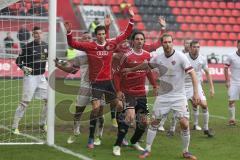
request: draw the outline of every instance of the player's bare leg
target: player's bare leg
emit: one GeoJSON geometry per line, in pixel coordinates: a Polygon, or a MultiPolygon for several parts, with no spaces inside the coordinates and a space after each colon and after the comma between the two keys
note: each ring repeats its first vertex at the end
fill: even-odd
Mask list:
{"type": "Polygon", "coordinates": [[[228,106],[229,114],[229,120],[228,125],[233,126],[231,125],[236,125],[235,116],[235,101],[229,101],[229,108],[228,106]]]}

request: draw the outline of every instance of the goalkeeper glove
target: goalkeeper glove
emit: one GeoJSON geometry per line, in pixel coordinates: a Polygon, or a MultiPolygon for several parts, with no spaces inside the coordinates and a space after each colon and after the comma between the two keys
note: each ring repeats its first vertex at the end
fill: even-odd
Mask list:
{"type": "Polygon", "coordinates": [[[31,74],[32,70],[33,69],[25,66],[23,66],[22,69],[24,73],[25,76],[27,76],[31,74]]]}

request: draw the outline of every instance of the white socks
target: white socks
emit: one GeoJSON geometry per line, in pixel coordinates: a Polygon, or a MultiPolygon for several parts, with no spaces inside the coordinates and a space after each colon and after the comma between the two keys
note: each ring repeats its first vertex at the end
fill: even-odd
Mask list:
{"type": "Polygon", "coordinates": [[[16,129],[17,127],[18,129],[19,122],[23,116],[25,112],[27,105],[26,103],[21,102],[17,108],[15,114],[12,128],[16,129]]]}

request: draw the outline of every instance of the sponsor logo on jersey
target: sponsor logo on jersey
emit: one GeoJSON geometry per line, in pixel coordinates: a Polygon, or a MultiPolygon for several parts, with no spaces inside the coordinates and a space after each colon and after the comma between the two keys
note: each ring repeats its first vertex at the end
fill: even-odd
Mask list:
{"type": "Polygon", "coordinates": [[[171,63],[173,64],[171,65],[175,65],[176,63],[176,61],[174,59],[171,63]]]}
{"type": "Polygon", "coordinates": [[[107,56],[108,55],[108,51],[97,51],[97,56],[103,57],[101,56],[107,56]]]}

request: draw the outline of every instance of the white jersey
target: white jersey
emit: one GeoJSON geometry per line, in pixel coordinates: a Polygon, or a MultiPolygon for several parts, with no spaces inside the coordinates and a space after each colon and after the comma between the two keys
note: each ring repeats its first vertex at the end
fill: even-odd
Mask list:
{"type": "MultiPolygon", "coordinates": [[[[198,57],[194,59],[191,57],[189,53],[185,54],[187,57],[196,73],[197,79],[199,84],[201,84],[202,80],[202,71],[206,69],[208,69],[207,59],[201,55],[198,55],[198,57]]],[[[188,87],[192,87],[192,80],[190,76],[191,75],[186,75],[185,80],[185,85],[186,89],[188,87]]]]}
{"type": "Polygon", "coordinates": [[[230,83],[234,85],[238,85],[239,87],[240,83],[240,56],[236,54],[238,53],[235,52],[233,53],[231,53],[227,54],[227,58],[225,62],[225,65],[230,68],[231,75],[230,78],[230,83]]]}
{"type": "Polygon", "coordinates": [[[150,64],[152,67],[161,66],[156,69],[159,72],[160,76],[159,75],[160,85],[159,94],[157,98],[162,102],[173,102],[181,100],[186,100],[184,84],[185,77],[185,73],[190,73],[193,69],[189,61],[185,55],[182,52],[178,51],[174,51],[173,55],[169,56],[171,57],[166,57],[164,53],[157,54],[157,55],[153,57],[150,61],[150,64]]]}
{"type": "Polygon", "coordinates": [[[77,56],[74,58],[73,62],[73,66],[76,67],[80,67],[80,73],[81,79],[81,83],[83,82],[87,82],[89,83],[88,65],[88,59],[86,53],[87,52],[77,50],[77,56]]]}

